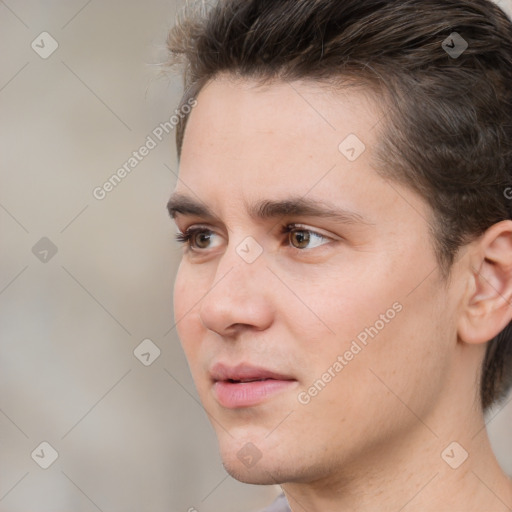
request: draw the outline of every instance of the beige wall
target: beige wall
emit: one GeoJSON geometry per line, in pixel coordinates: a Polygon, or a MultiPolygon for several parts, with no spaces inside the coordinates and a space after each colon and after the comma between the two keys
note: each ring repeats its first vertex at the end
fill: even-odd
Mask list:
{"type": "MultiPolygon", "coordinates": [[[[157,79],[157,63],[165,58],[164,41],[177,9],[173,0],[130,1],[110,0],[37,1],[6,0],[0,3],[0,168],[2,175],[0,194],[0,230],[2,238],[0,277],[0,512],[59,511],[187,512],[192,506],[199,512],[238,512],[256,510],[272,500],[279,488],[244,485],[231,478],[222,467],[213,431],[200,404],[173,326],[172,285],[178,262],[178,248],[172,241],[174,229],[165,211],[165,202],[175,183],[177,171],[173,132],[158,141],[152,132],[172,115],[182,87],[179,77],[157,79]],[[104,199],[96,199],[93,194],[151,135],[158,143],[104,199]],[[150,339],[161,352],[160,357],[146,367],[132,353],[144,339],[150,339]],[[59,455],[47,470],[36,464],[51,460],[51,450],[39,443],[47,441],[59,455]],[[41,32],[48,32],[59,46],[49,57],[53,42],[41,32]]],[[[510,435],[512,408],[509,404],[488,424],[496,452],[505,469],[512,475],[512,445],[510,435]]],[[[510,1],[500,3],[510,10],[510,1]]]]}

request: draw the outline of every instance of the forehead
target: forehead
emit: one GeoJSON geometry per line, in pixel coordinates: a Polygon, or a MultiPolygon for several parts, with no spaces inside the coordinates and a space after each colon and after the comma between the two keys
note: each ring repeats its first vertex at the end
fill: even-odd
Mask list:
{"type": "Polygon", "coordinates": [[[352,87],[345,87],[334,90],[332,85],[311,81],[289,82],[277,81],[263,84],[254,80],[236,78],[223,74],[205,84],[198,97],[198,104],[190,114],[184,142],[184,151],[189,150],[187,142],[192,138],[195,148],[199,142],[203,151],[208,149],[232,153],[237,149],[243,158],[242,149],[258,147],[282,154],[289,149],[288,158],[308,150],[314,154],[329,148],[336,153],[341,139],[352,132],[372,144],[383,110],[383,105],[379,104],[377,98],[371,98],[370,90],[352,87]]]}
{"type": "Polygon", "coordinates": [[[396,183],[391,185],[378,174],[372,160],[374,149],[379,140],[384,114],[381,105],[371,99],[369,92],[351,88],[334,91],[319,84],[308,82],[276,82],[262,86],[256,81],[238,80],[223,76],[207,84],[199,94],[197,105],[190,114],[183,143],[177,192],[196,197],[220,217],[230,214],[242,215],[247,205],[264,199],[281,200],[291,197],[308,197],[363,214],[371,223],[395,225],[399,220],[404,230],[421,228],[423,232],[431,210],[421,197],[396,183]]]}
{"type": "Polygon", "coordinates": [[[336,165],[338,178],[345,174],[344,180],[352,178],[361,179],[361,169],[370,166],[371,149],[375,142],[381,115],[379,108],[363,93],[348,88],[335,93],[321,85],[308,82],[276,82],[264,85],[248,80],[237,80],[223,75],[208,83],[199,94],[197,106],[191,112],[184,139],[180,165],[180,175],[184,180],[203,181],[207,177],[209,184],[228,188],[236,184],[243,188],[260,186],[278,188],[285,183],[310,188],[336,165]]]}

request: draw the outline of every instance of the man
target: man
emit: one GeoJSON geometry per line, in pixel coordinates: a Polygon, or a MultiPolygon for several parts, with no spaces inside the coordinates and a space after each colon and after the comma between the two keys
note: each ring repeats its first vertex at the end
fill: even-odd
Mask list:
{"type": "Polygon", "coordinates": [[[181,174],[168,206],[184,248],[173,291],[176,326],[202,403],[216,432],[224,467],[235,479],[252,484],[280,484],[284,492],[269,510],[301,512],[418,511],[506,512],[512,509],[512,482],[499,465],[490,446],[483,413],[504,400],[511,384],[512,221],[510,213],[512,150],[512,23],[497,6],[485,0],[271,0],[223,0],[209,8],[193,10],[177,23],[168,40],[172,64],[185,63],[185,89],[181,106],[197,102],[183,114],[176,134],[181,174]]]}

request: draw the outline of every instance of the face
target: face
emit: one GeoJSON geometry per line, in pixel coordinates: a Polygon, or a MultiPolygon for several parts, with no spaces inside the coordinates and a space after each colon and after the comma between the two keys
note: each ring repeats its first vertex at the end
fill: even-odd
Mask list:
{"type": "Polygon", "coordinates": [[[371,165],[372,149],[377,142],[382,112],[362,91],[329,92],[316,83],[297,82],[259,86],[250,80],[236,81],[225,76],[212,80],[200,94],[188,122],[175,193],[182,197],[169,203],[179,231],[196,230],[185,245],[174,288],[175,325],[202,402],[216,432],[224,467],[236,479],[251,483],[310,482],[343,472],[370,453],[391,447],[418,428],[417,416],[425,419],[435,414],[450,362],[446,345],[457,335],[453,321],[454,307],[442,285],[428,230],[429,206],[412,191],[382,179],[371,165]]]}

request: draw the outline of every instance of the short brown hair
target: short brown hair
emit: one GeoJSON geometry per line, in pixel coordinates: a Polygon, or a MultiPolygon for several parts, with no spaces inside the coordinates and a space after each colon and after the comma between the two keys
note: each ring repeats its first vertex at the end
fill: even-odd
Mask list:
{"type": "MultiPolygon", "coordinates": [[[[193,3],[168,34],[169,65],[183,64],[185,90],[181,104],[197,97],[202,87],[221,72],[264,81],[313,80],[329,84],[334,88],[352,84],[361,85],[380,97],[387,108],[384,130],[374,151],[379,173],[406,185],[420,194],[432,207],[431,234],[442,275],[447,279],[459,249],[482,234],[493,224],[511,217],[510,199],[504,192],[512,181],[512,23],[498,6],[487,0],[220,0],[208,8],[204,3],[193,3]],[[459,55],[450,54],[448,49],[455,46],[454,37],[467,48],[459,55]]],[[[488,342],[479,382],[481,405],[484,410],[505,398],[512,384],[512,322],[497,336],[488,342]]],[[[176,138],[179,159],[187,120],[186,114],[177,125],[176,138]]]]}

